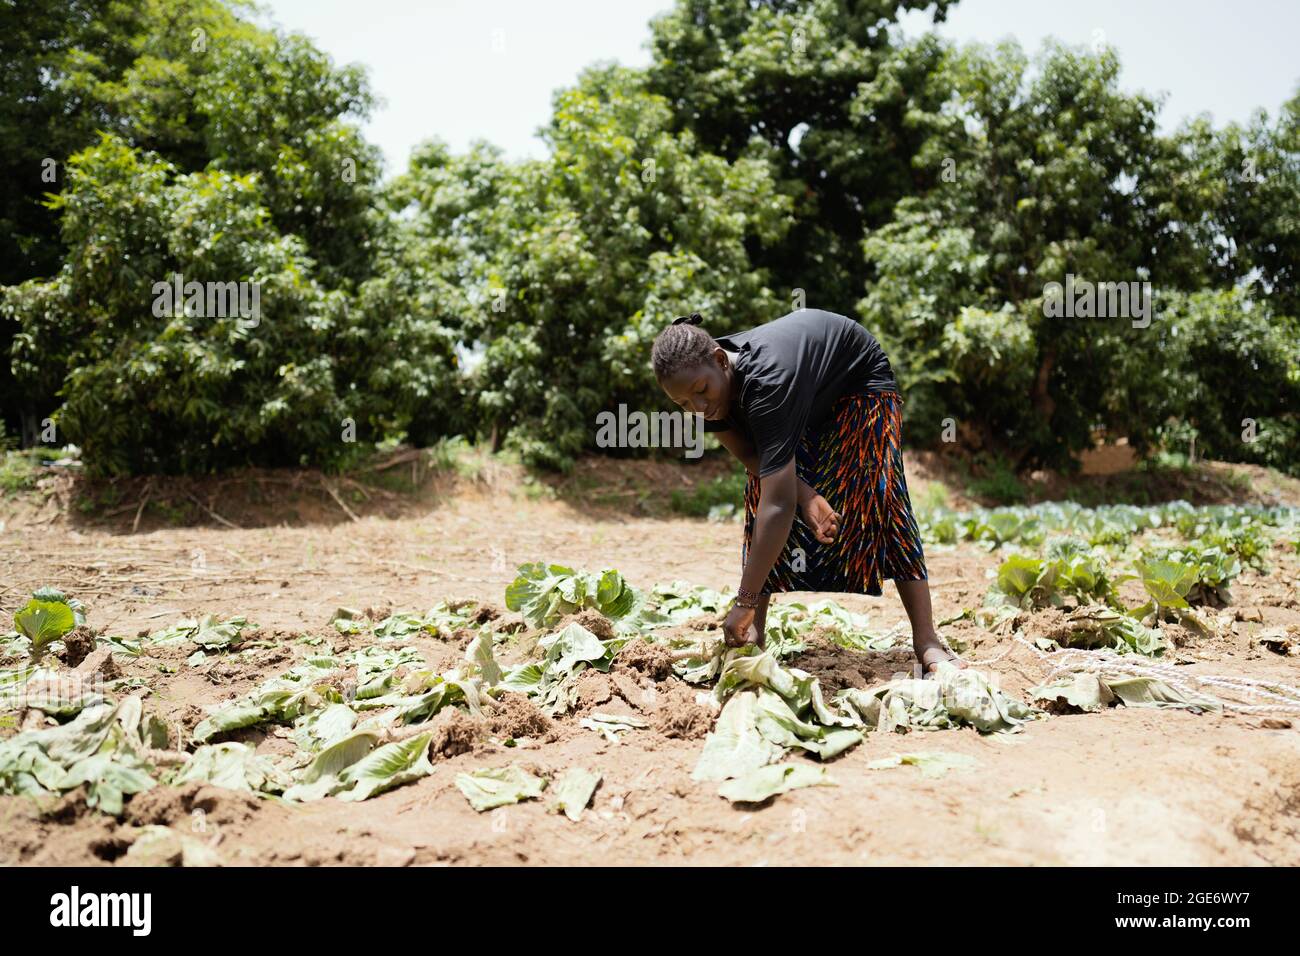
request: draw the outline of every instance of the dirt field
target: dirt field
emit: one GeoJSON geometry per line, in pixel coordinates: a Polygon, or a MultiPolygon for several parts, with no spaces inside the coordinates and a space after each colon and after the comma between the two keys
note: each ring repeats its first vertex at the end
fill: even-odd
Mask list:
{"type": "MultiPolygon", "coordinates": [[[[0,797],[0,864],[83,864],[121,861],[140,824],[160,823],[191,831],[228,864],[905,864],[1300,865],[1300,715],[1125,709],[1033,721],[1021,734],[981,737],[974,729],[868,737],[828,767],[838,786],[795,790],[755,809],[738,809],[689,775],[703,741],[635,730],[614,745],[577,725],[583,711],[621,707],[656,721],[667,707],[690,713],[692,693],[672,676],[652,686],[643,675],[621,672],[585,691],[583,707],[517,749],[476,742],[469,753],[434,753],[433,775],[357,804],[326,799],[296,807],[206,785],[155,789],[130,799],[121,821],[84,809],[75,792],[45,815],[25,798],[0,797]],[[589,811],[576,823],[534,801],[477,814],[451,782],[458,771],[511,763],[548,771],[579,765],[604,774],[589,811]],[[975,767],[928,779],[914,766],[868,771],[868,762],[891,753],[938,749],[973,756],[975,767]]],[[[91,625],[111,634],[133,635],[197,613],[244,614],[280,643],[247,660],[196,673],[161,652],[119,662],[125,674],[148,677],[154,705],[174,720],[193,722],[198,707],[234,699],[311,650],[290,638],[316,632],[346,646],[327,624],[336,606],[426,610],[441,599],[472,599],[504,609],[504,591],[519,563],[542,560],[588,569],[617,568],[638,588],[677,578],[731,592],[738,580],[741,526],[681,518],[628,517],[480,485],[353,520],[324,495],[282,525],[213,507],[203,526],[168,527],[160,517],[134,524],[133,498],[110,525],[76,524],[42,501],[7,504],[0,565],[0,619],[34,588],[53,584],[89,604],[91,625]]],[[[1252,637],[1262,626],[1300,626],[1299,559],[1277,548],[1267,578],[1246,570],[1234,586],[1236,623],[1223,639],[1190,641],[1173,658],[1179,674],[1229,675],[1300,685],[1300,659],[1269,652],[1252,637]]],[[[968,646],[964,655],[1013,694],[1044,679],[1051,665],[1038,649],[962,622],[944,629],[968,646]]],[[[926,550],[938,620],[979,604],[995,559],[975,546],[926,550]]],[[[860,654],[823,642],[788,662],[820,676],[824,686],[868,685],[906,669],[910,649],[860,654]]],[[[893,589],[882,597],[823,595],[868,615],[881,631],[905,619],[893,589]]],[[[414,641],[431,663],[452,666],[462,647],[426,636],[414,641]]],[[[287,742],[260,730],[237,737],[274,754],[287,742]]]]}

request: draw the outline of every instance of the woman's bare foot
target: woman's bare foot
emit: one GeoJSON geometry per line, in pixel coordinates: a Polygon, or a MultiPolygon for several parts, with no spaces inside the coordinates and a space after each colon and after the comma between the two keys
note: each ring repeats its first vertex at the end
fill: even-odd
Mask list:
{"type": "Polygon", "coordinates": [[[948,651],[940,642],[936,634],[931,634],[924,637],[915,634],[913,640],[916,662],[914,669],[914,677],[929,677],[936,673],[938,663],[946,659],[961,669],[967,668],[967,664],[948,651]]]}

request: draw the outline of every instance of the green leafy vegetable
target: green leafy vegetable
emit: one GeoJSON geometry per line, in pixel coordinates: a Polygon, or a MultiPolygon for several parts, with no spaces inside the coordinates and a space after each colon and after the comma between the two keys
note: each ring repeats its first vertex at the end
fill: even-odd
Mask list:
{"type": "Polygon", "coordinates": [[[584,607],[593,607],[611,619],[623,617],[639,603],[639,595],[616,570],[606,569],[598,573],[585,572],[562,566],[535,562],[522,565],[517,569],[519,574],[506,590],[506,605],[510,610],[519,611],[531,626],[541,628],[555,623],[562,617],[576,612],[584,607]]]}
{"type": "Polygon", "coordinates": [[[334,795],[345,801],[359,801],[431,774],[433,769],[427,755],[428,745],[433,735],[430,731],[414,737],[384,745],[374,750],[344,771],[340,778],[345,787],[334,795]]]}
{"type": "Polygon", "coordinates": [[[1122,653],[1133,652],[1147,656],[1160,656],[1171,647],[1159,629],[1145,626],[1133,617],[1099,605],[1085,605],[1070,611],[1066,616],[1063,627],[1049,635],[1061,646],[1089,649],[1100,647],[1113,649],[1122,653]]]}
{"type": "Polygon", "coordinates": [[[305,770],[300,773],[295,784],[284,793],[285,798],[291,800],[314,800],[333,794],[346,786],[343,776],[346,769],[360,760],[373,749],[379,734],[370,730],[357,730],[323,748],[305,770]]]}
{"type": "Polygon", "coordinates": [[[244,699],[218,708],[196,726],[193,735],[195,743],[205,743],[217,735],[268,721],[289,722],[326,704],[341,702],[341,696],[335,688],[324,680],[337,669],[339,662],[332,658],[310,658],[286,672],[265,682],[244,699]]]}
{"type": "Polygon", "coordinates": [[[1023,555],[1012,555],[998,568],[995,590],[1020,608],[1038,608],[1048,606],[1061,606],[1069,596],[1077,601],[1104,600],[1111,594],[1111,586],[1100,559],[1086,553],[1070,553],[1066,556],[1046,559],[1038,559],[1023,555]]]}
{"type": "Polygon", "coordinates": [[[1127,706],[1165,708],[1182,708],[1197,712],[1222,709],[1222,703],[1214,698],[1201,694],[1185,693],[1156,678],[1141,676],[1118,677],[1102,675],[1090,672],[1077,672],[1063,676],[1050,684],[1033,687],[1029,692],[1032,697],[1059,706],[1063,704],[1087,712],[1099,711],[1119,701],[1127,706]]]}
{"type": "Polygon", "coordinates": [[[30,641],[29,652],[33,660],[39,660],[50,643],[61,638],[77,626],[76,613],[60,592],[49,589],[40,589],[14,616],[14,627],[30,641]]]}
{"type": "Polygon", "coordinates": [[[221,622],[215,615],[208,615],[198,622],[190,638],[195,644],[206,649],[224,648],[238,642],[241,631],[249,625],[242,615],[221,622]]]}
{"type": "Polygon", "coordinates": [[[588,629],[571,621],[566,627],[542,638],[537,644],[546,651],[542,660],[518,665],[505,674],[498,686],[502,689],[529,694],[543,711],[551,715],[566,712],[577,702],[577,676],[589,667],[607,671],[614,657],[628,639],[620,637],[604,642],[588,629]]]}
{"type": "Polygon", "coordinates": [[[392,640],[411,635],[425,629],[425,618],[419,614],[407,612],[402,612],[393,614],[374,625],[373,632],[380,640],[392,640]]]}
{"type": "Polygon", "coordinates": [[[0,793],[46,796],[86,785],[88,805],[111,815],[121,814],[124,797],[154,787],[153,769],[144,757],[144,743],[140,736],[141,700],[132,695],[114,705],[106,703],[84,708],[72,721],[61,726],[27,731],[0,741],[0,793]]]}
{"type": "Polygon", "coordinates": [[[1151,600],[1153,608],[1170,607],[1182,608],[1189,606],[1185,598],[1196,579],[1196,570],[1194,566],[1182,562],[1165,560],[1137,560],[1135,564],[1139,577],[1151,600]]]}
{"type": "Polygon", "coordinates": [[[862,741],[861,720],[850,708],[832,709],[823,699],[819,682],[802,670],[783,668],[769,652],[751,653],[730,657],[717,681],[713,694],[725,703],[713,732],[709,736],[693,775],[697,779],[721,779],[744,776],[752,770],[778,760],[787,748],[800,748],[828,760],[862,741]]]}

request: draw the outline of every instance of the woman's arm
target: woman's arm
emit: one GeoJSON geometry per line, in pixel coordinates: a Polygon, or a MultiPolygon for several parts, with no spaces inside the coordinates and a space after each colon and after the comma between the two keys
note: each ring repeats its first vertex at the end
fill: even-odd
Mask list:
{"type": "MultiPolygon", "coordinates": [[[[754,516],[754,532],[745,555],[745,566],[741,571],[740,587],[754,595],[761,593],[766,580],[790,535],[790,525],[794,525],[794,512],[798,507],[793,457],[783,469],[759,480],[758,512],[754,516]]],[[[757,608],[738,604],[733,606],[723,623],[723,638],[730,647],[737,648],[748,641],[757,615],[757,608]]],[[[764,599],[759,606],[767,606],[764,599]]]]}
{"type": "Polygon", "coordinates": [[[793,457],[787,466],[761,480],[760,499],[753,532],[740,585],[750,591],[759,593],[777,559],[786,545],[798,505],[796,485],[796,466],[793,457]]]}

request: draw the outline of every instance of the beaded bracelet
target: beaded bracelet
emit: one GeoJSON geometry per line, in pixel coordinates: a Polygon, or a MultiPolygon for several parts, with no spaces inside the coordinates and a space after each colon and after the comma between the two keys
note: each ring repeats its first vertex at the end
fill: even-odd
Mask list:
{"type": "Polygon", "coordinates": [[[738,594],[734,601],[734,605],[753,609],[757,609],[760,606],[761,596],[742,585],[738,587],[738,594]]]}

